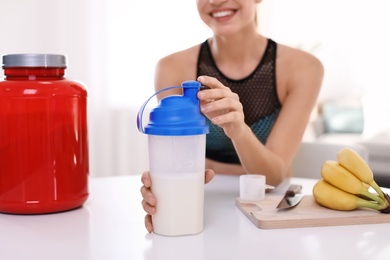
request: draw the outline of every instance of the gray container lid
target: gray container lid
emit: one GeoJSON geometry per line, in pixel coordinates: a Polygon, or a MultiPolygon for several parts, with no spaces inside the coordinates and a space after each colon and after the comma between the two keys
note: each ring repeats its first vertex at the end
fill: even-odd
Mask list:
{"type": "Polygon", "coordinates": [[[47,67],[66,68],[66,58],[64,55],[54,54],[37,54],[31,53],[33,54],[11,54],[3,55],[2,60],[2,64],[3,68],[18,67],[47,67]]]}

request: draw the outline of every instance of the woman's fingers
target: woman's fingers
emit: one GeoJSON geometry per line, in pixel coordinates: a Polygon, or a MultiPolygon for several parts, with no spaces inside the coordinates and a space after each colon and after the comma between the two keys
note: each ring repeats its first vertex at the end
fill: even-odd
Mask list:
{"type": "MultiPolygon", "coordinates": [[[[142,205],[144,205],[144,204],[154,208],[154,205],[155,207],[157,201],[155,196],[153,194],[150,189],[149,189],[144,186],[142,186],[141,189],[141,193],[143,198],[142,205]]],[[[144,206],[145,212],[146,210],[149,214],[153,214],[153,212],[149,212],[144,206]]]]}
{"type": "Polygon", "coordinates": [[[206,169],[205,174],[205,184],[209,183],[212,179],[214,177],[215,173],[214,171],[210,169],[206,169]]]}
{"type": "Polygon", "coordinates": [[[220,81],[213,77],[207,76],[199,76],[197,79],[201,84],[210,88],[214,89],[219,88],[223,89],[226,88],[220,81]]]}
{"type": "Polygon", "coordinates": [[[143,198],[142,203],[142,205],[145,211],[149,214],[154,214],[156,210],[155,211],[155,206],[157,201],[156,198],[151,191],[150,186],[151,188],[151,181],[149,172],[144,172],[142,175],[141,180],[144,185],[141,187],[140,191],[143,198]]]}
{"type": "Polygon", "coordinates": [[[151,180],[150,176],[149,171],[145,171],[142,175],[141,177],[141,181],[145,187],[150,188],[151,186],[151,180]]]}
{"type": "MultiPolygon", "coordinates": [[[[241,111],[242,109],[242,105],[239,101],[239,100],[233,97],[229,97],[225,96],[219,99],[214,99],[214,101],[207,103],[202,103],[201,106],[201,110],[203,113],[207,113],[224,110],[229,111],[241,111]]],[[[235,93],[232,94],[236,95],[235,93]]]]}
{"type": "Polygon", "coordinates": [[[153,230],[153,227],[152,222],[151,215],[147,214],[145,217],[144,224],[145,222],[145,227],[150,234],[153,230]]]}
{"type": "Polygon", "coordinates": [[[143,198],[142,202],[141,203],[144,210],[147,214],[145,217],[144,224],[145,222],[145,227],[150,234],[153,230],[153,227],[151,215],[155,214],[156,210],[155,206],[157,201],[150,188],[152,183],[151,180],[150,175],[148,171],[147,171],[143,173],[141,177],[141,181],[143,184],[140,191],[143,198]]]}
{"type": "Polygon", "coordinates": [[[201,83],[210,88],[198,92],[198,97],[201,102],[201,109],[203,113],[209,113],[217,111],[224,111],[228,112],[237,110],[240,111],[242,110],[242,105],[239,100],[239,96],[235,93],[231,91],[228,87],[224,86],[221,82],[216,79],[212,77],[205,76],[201,76],[197,79],[201,80],[201,83]]]}
{"type": "Polygon", "coordinates": [[[215,124],[223,128],[226,134],[231,138],[237,133],[236,128],[239,130],[241,125],[245,124],[244,118],[243,107],[239,99],[239,96],[215,78],[207,76],[200,76],[198,79],[202,85],[207,86],[208,88],[198,92],[198,96],[201,106],[200,105],[201,112],[215,124]]]}

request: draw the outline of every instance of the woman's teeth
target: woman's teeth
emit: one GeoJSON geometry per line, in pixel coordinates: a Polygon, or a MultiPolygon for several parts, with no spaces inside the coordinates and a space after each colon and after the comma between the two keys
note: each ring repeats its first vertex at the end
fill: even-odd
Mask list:
{"type": "Polygon", "coordinates": [[[212,13],[212,16],[216,18],[219,18],[231,15],[232,13],[233,15],[233,11],[219,11],[221,12],[216,12],[212,13]]]}

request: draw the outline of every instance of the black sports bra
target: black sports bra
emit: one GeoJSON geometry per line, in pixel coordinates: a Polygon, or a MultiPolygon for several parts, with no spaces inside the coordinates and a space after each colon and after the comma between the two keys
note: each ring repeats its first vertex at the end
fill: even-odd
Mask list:
{"type": "MultiPolygon", "coordinates": [[[[245,117],[245,121],[251,128],[253,132],[261,142],[265,144],[281,109],[281,104],[277,96],[275,64],[276,60],[276,51],[277,45],[273,40],[269,39],[263,56],[255,70],[248,76],[239,80],[234,80],[230,79],[221,72],[216,65],[211,53],[207,40],[201,45],[198,59],[197,72],[197,76],[206,75],[214,77],[221,81],[224,85],[229,87],[232,91],[238,94],[243,107],[245,117]]],[[[226,136],[222,128],[212,123],[207,119],[207,123],[210,128],[210,132],[206,137],[206,157],[213,160],[226,163],[240,164],[240,162],[231,140],[226,136]]]]}

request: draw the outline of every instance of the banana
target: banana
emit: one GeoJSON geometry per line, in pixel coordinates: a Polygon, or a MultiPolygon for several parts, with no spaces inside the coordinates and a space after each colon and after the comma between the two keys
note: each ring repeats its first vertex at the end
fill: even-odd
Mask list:
{"type": "Polygon", "coordinates": [[[362,183],[366,190],[369,190],[371,186],[368,184],[364,182],[362,182],[362,183]]]}
{"type": "Polygon", "coordinates": [[[340,165],[345,168],[353,174],[359,179],[363,182],[369,184],[378,194],[382,199],[385,199],[385,195],[378,185],[374,180],[373,173],[371,169],[367,163],[357,152],[350,148],[346,147],[342,149],[337,153],[337,159],[340,165]]]}
{"type": "Polygon", "coordinates": [[[375,194],[368,191],[361,181],[354,175],[346,169],[340,165],[337,161],[326,161],[322,166],[321,171],[321,175],[324,180],[336,187],[346,192],[357,195],[361,195],[376,202],[380,204],[384,203],[384,200],[375,194]]]}
{"type": "Polygon", "coordinates": [[[323,179],[320,179],[313,188],[313,195],[315,199],[318,204],[331,209],[343,211],[349,211],[354,210],[358,208],[369,208],[380,211],[386,208],[386,204],[379,204],[375,202],[363,199],[350,193],[348,193],[332,185],[323,179]]]}

